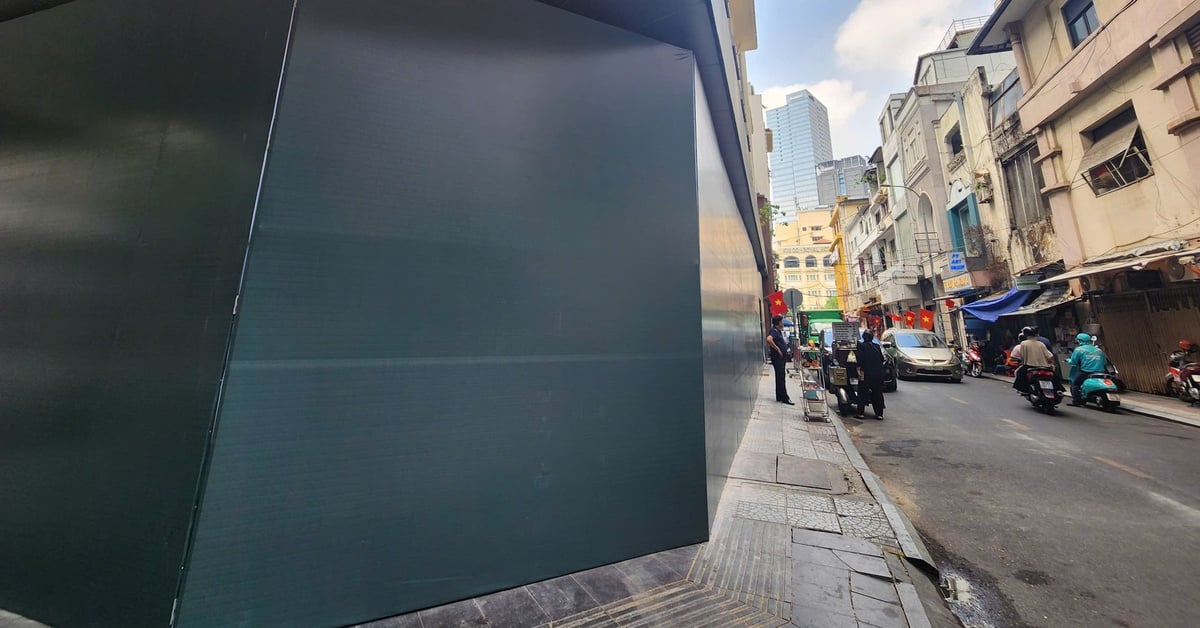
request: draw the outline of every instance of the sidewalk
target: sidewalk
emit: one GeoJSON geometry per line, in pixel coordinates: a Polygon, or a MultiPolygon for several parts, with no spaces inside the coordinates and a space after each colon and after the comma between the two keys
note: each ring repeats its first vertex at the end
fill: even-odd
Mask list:
{"type": "MultiPolygon", "coordinates": [[[[803,421],[800,407],[775,403],[773,378],[764,370],[757,402],[719,507],[709,543],[650,555],[454,604],[361,625],[365,628],[468,626],[800,626],[818,628],[916,628],[961,626],[944,605],[938,588],[928,574],[930,558],[910,525],[867,467],[834,414],[832,423],[803,421]]],[[[789,378],[789,389],[798,401],[801,396],[798,380],[789,378]]]]}
{"type": "MultiPolygon", "coordinates": [[[[1120,394],[1121,409],[1129,412],[1193,426],[1200,427],[1200,409],[1175,398],[1130,391],[1120,394]]],[[[984,373],[984,377],[1011,384],[1014,378],[984,373]]],[[[1066,397],[1070,398],[1069,383],[1064,380],[1064,385],[1069,389],[1065,392],[1066,397]]]]}
{"type": "MultiPolygon", "coordinates": [[[[362,624],[359,628],[440,628],[446,626],[504,627],[697,626],[796,626],[814,628],[957,628],[961,625],[948,610],[933,577],[932,560],[913,529],[861,457],[834,412],[829,423],[803,420],[799,380],[789,377],[789,390],[799,405],[790,406],[774,402],[774,381],[767,368],[760,379],[759,395],[720,503],[709,542],[637,558],[439,607],[362,624]]],[[[44,628],[41,624],[0,612],[0,628],[44,628]]]]}

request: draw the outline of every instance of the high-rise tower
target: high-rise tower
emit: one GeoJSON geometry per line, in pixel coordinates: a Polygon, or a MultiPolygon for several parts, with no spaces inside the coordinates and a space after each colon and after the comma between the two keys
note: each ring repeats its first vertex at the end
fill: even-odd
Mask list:
{"type": "Polygon", "coordinates": [[[781,209],[776,221],[786,222],[795,217],[797,212],[817,207],[819,203],[816,165],[833,159],[827,108],[807,90],[801,90],[787,95],[785,105],[766,111],[766,123],[773,133],[774,150],[770,153],[771,195],[772,201],[781,209]]]}

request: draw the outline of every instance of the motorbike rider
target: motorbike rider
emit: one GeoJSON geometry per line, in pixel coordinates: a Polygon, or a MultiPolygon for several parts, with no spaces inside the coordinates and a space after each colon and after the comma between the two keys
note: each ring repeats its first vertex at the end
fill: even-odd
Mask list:
{"type": "Polygon", "coordinates": [[[1103,351],[1093,343],[1093,337],[1085,333],[1079,333],[1076,338],[1078,345],[1069,358],[1072,400],[1070,406],[1082,406],[1082,384],[1092,373],[1104,373],[1107,363],[1107,358],[1103,351]]]}
{"type": "Polygon", "coordinates": [[[1021,365],[1016,369],[1013,388],[1020,392],[1026,392],[1027,383],[1027,372],[1029,367],[1053,369],[1053,354],[1038,338],[1036,331],[1031,327],[1024,327],[1021,333],[1021,342],[1013,348],[1011,354],[1012,358],[1021,360],[1021,365]]]}

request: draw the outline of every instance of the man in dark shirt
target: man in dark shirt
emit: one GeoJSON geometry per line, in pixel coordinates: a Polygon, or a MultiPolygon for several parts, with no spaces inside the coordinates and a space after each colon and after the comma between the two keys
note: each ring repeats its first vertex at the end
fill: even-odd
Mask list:
{"type": "Polygon", "coordinates": [[[865,418],[865,406],[869,396],[876,419],[882,420],[884,407],[883,385],[884,369],[884,359],[881,348],[873,342],[873,335],[871,331],[864,331],[862,335],[862,342],[858,343],[855,352],[860,373],[860,381],[857,395],[858,407],[857,418],[865,418]]]}
{"type": "Polygon", "coordinates": [[[770,358],[774,371],[776,390],[776,400],[789,405],[794,405],[789,396],[786,387],[786,375],[785,371],[786,357],[789,350],[788,345],[783,335],[783,316],[777,315],[772,318],[772,328],[766,340],[770,350],[770,358]]]}

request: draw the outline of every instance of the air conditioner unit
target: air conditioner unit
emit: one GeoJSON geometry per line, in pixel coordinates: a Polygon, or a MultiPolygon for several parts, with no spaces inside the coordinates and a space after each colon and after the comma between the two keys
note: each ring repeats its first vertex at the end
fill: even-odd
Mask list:
{"type": "Polygon", "coordinates": [[[1195,258],[1182,258],[1183,262],[1178,258],[1171,258],[1167,260],[1164,272],[1170,282],[1185,282],[1200,279],[1200,269],[1194,263],[1183,263],[1186,262],[1193,262],[1195,258]]]}

